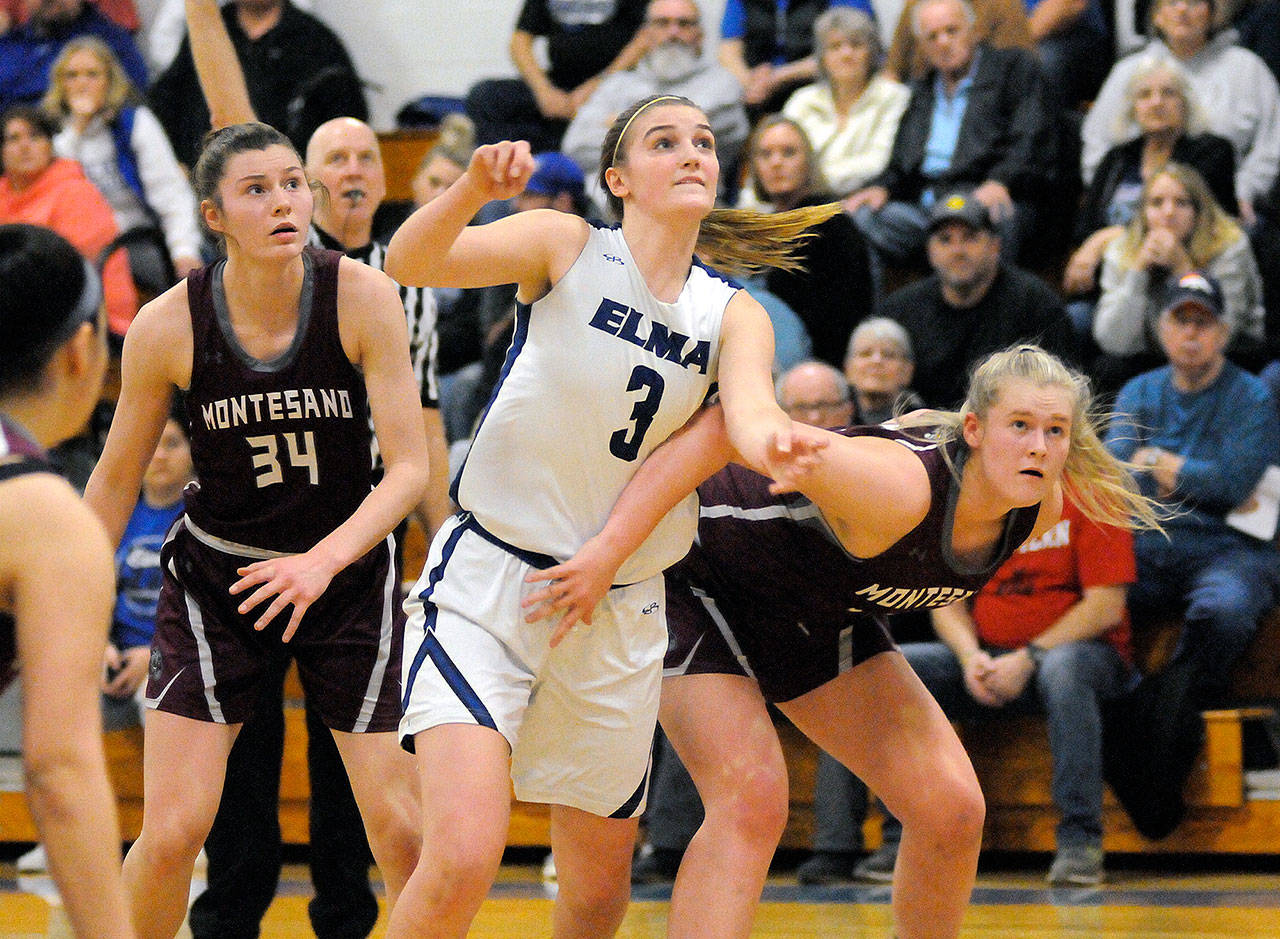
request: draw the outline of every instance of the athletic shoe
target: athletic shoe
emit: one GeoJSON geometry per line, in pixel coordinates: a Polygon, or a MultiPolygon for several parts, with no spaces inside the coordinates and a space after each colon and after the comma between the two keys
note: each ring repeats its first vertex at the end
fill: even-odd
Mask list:
{"type": "Polygon", "coordinates": [[[1047,881],[1051,884],[1060,884],[1090,886],[1101,884],[1105,876],[1103,864],[1104,854],[1102,848],[1096,845],[1078,845],[1059,848],[1047,876],[1047,881]]]}
{"type": "Polygon", "coordinates": [[[20,856],[15,863],[19,873],[41,873],[47,871],[47,858],[44,846],[37,843],[33,848],[20,856]]]}
{"type": "Polygon", "coordinates": [[[832,851],[816,851],[796,869],[797,882],[803,885],[822,885],[849,882],[853,878],[854,856],[852,852],[832,851]]]}
{"type": "Polygon", "coordinates": [[[659,884],[672,882],[676,878],[683,852],[673,849],[655,848],[646,844],[632,865],[631,880],[632,884],[639,885],[659,884]]]}
{"type": "Polygon", "coordinates": [[[884,843],[878,849],[856,864],[853,868],[852,875],[855,880],[867,881],[879,883],[891,883],[896,863],[898,845],[894,843],[884,843]]]}

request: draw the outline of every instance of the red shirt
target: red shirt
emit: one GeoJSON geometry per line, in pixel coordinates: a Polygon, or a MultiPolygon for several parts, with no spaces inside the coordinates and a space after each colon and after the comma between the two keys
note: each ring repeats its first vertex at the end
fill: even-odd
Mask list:
{"type": "MultiPolygon", "coordinates": [[[[974,598],[973,613],[981,643],[1007,649],[1020,648],[1053,625],[1067,610],[1081,599],[1085,587],[1125,585],[1136,581],[1132,534],[1128,530],[1099,525],[1086,518],[1070,499],[1065,499],[1062,520],[1042,535],[1025,543],[1013,554],[974,598]]],[[[1104,636],[1128,662],[1132,660],[1127,609],[1120,625],[1107,632],[1104,636]]]]}

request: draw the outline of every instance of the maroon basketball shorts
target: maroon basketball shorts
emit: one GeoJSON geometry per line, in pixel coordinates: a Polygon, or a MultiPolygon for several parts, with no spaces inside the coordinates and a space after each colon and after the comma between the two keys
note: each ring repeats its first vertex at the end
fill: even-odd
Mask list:
{"type": "Polygon", "coordinates": [[[280,641],[291,610],[287,607],[261,633],[252,627],[267,602],[243,615],[236,608],[246,595],[232,596],[227,589],[239,579],[236,569],[263,557],[266,552],[233,553],[235,546],[208,536],[197,538],[186,524],[179,525],[162,550],[163,577],[147,687],[147,706],[202,721],[240,724],[251,716],[263,682],[281,658],[295,658],[306,697],[330,729],[355,733],[395,731],[400,717],[399,696],[403,616],[400,587],[388,539],[335,576],[326,590],[307,611],[289,643],[280,641]]]}
{"type": "Polygon", "coordinates": [[[875,655],[896,648],[883,622],[871,615],[850,613],[840,623],[805,622],[782,603],[762,609],[759,604],[734,603],[731,597],[719,598],[677,573],[666,572],[669,645],[664,661],[663,678],[694,674],[731,674],[755,678],[767,702],[785,702],[807,693],[875,655]]]}

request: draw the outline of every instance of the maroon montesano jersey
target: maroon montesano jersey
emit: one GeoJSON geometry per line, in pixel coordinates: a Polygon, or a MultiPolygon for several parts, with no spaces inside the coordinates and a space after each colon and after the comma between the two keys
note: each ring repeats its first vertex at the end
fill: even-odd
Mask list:
{"type": "MultiPolygon", "coordinates": [[[[952,555],[950,536],[959,486],[936,443],[928,442],[920,428],[909,433],[885,426],[851,427],[838,432],[848,436],[878,436],[893,440],[913,452],[925,466],[932,486],[932,504],[926,516],[915,528],[887,550],[869,559],[854,558],[843,548],[811,501],[797,493],[770,495],[767,478],[733,463],[707,480],[698,489],[701,506],[697,541],[687,557],[669,571],[712,596],[735,628],[770,628],[798,624],[808,634],[820,629],[838,632],[849,624],[851,611],[872,616],[947,605],[974,594],[1033,531],[1039,505],[1018,509],[1006,515],[1003,538],[986,565],[972,570],[952,555]]],[[[966,448],[950,443],[957,467],[962,465],[966,448]]]]}
{"type": "MultiPolygon", "coordinates": [[[[45,451],[6,415],[0,412],[0,484],[19,476],[34,473],[52,473],[56,472],[48,462],[45,451]]],[[[9,611],[0,611],[0,691],[4,690],[15,676],[17,652],[16,643],[16,622],[9,611]]]]}
{"type": "Polygon", "coordinates": [[[194,343],[192,374],[187,400],[192,455],[199,487],[192,486],[185,505],[189,519],[207,534],[241,545],[289,553],[305,552],[350,516],[371,489],[370,431],[364,380],[346,356],[340,341],[336,300],[340,253],[307,247],[303,256],[306,269],[296,336],[287,351],[271,362],[248,356],[232,331],[222,283],[224,260],[198,270],[187,279],[194,343]]]}

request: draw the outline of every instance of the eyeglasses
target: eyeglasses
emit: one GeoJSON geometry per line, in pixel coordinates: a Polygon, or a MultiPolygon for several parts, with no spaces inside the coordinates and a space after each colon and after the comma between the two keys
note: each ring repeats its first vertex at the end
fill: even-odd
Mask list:
{"type": "Polygon", "coordinates": [[[877,356],[888,361],[904,361],[908,358],[903,352],[891,349],[871,348],[864,348],[853,351],[853,357],[862,360],[869,360],[877,356]]]}
{"type": "Polygon", "coordinates": [[[794,414],[815,411],[832,411],[846,406],[849,402],[841,400],[826,400],[811,402],[796,402],[785,405],[784,410],[789,414],[794,414]]]}
{"type": "Polygon", "coordinates": [[[661,29],[668,28],[674,26],[680,29],[692,29],[699,26],[699,20],[694,18],[682,17],[658,17],[647,20],[647,25],[661,29]]]}

